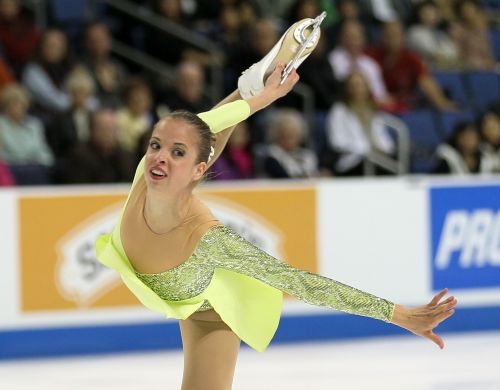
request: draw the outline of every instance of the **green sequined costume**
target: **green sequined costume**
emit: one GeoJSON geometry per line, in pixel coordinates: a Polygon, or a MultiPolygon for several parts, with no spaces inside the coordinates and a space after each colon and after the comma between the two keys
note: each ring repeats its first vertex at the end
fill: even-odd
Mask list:
{"type": "MultiPolygon", "coordinates": [[[[271,340],[277,328],[281,314],[283,291],[308,303],[363,316],[367,316],[388,322],[392,319],[394,303],[322,276],[292,267],[286,263],[271,256],[253,245],[227,227],[215,226],[209,229],[201,239],[193,254],[182,264],[165,272],[154,274],[141,274],[133,268],[124,250],[120,235],[121,215],[112,233],[99,237],[96,243],[96,252],[98,260],[119,273],[124,283],[139,300],[145,306],[170,318],[185,319],[195,312],[213,308],[227,325],[245,342],[258,351],[263,351],[271,340]]],[[[199,115],[214,132],[230,127],[246,118],[249,113],[248,103],[240,100],[199,115]]],[[[144,174],[144,160],[138,165],[132,188],[144,174]]]]}

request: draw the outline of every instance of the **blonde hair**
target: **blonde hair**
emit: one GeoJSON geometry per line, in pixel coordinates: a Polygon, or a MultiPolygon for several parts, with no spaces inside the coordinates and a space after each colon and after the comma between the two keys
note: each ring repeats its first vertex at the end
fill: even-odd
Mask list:
{"type": "Polygon", "coordinates": [[[3,88],[0,94],[0,105],[4,108],[11,103],[20,101],[28,105],[30,105],[31,97],[28,91],[25,87],[20,84],[10,84],[3,88]]]}
{"type": "Polygon", "coordinates": [[[280,109],[273,116],[271,120],[269,125],[267,137],[271,142],[276,143],[279,139],[281,135],[283,129],[287,127],[292,127],[297,129],[300,135],[301,141],[305,140],[309,132],[309,130],[305,120],[299,111],[292,109],[280,109]]]}
{"type": "Polygon", "coordinates": [[[67,80],[67,87],[69,91],[73,91],[80,88],[84,88],[88,90],[91,95],[95,89],[95,82],[91,76],[86,70],[82,69],[77,69],[71,73],[67,80]]]}

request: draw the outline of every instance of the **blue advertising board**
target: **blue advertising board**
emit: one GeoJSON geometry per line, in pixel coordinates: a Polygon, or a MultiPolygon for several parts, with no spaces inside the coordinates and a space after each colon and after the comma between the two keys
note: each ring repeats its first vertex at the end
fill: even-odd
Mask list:
{"type": "Polygon", "coordinates": [[[436,187],[430,189],[430,216],[432,279],[432,290],[439,290],[445,287],[454,288],[475,288],[500,287],[500,185],[489,185],[487,186],[461,187],[436,187]]]}

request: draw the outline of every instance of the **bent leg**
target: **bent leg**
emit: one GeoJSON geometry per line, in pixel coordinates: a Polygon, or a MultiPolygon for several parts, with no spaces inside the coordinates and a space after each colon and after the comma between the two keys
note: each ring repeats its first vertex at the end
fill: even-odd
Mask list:
{"type": "Polygon", "coordinates": [[[182,385],[182,390],[227,390],[231,389],[240,343],[240,339],[221,319],[215,311],[211,310],[207,312],[196,313],[187,319],[179,321],[182,337],[184,356],[184,369],[182,385]]]}

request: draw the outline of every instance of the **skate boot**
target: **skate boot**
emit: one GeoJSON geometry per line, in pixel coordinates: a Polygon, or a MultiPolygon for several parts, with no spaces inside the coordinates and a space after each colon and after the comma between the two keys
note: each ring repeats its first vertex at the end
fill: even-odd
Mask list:
{"type": "Polygon", "coordinates": [[[281,84],[285,81],[289,74],[303,62],[315,48],[320,38],[320,25],[326,15],[325,11],[314,19],[307,18],[297,22],[288,29],[267,55],[242,73],[238,80],[238,87],[240,95],[244,99],[258,95],[263,89],[266,78],[275,68],[278,63],[286,63],[282,76],[281,84]]]}

